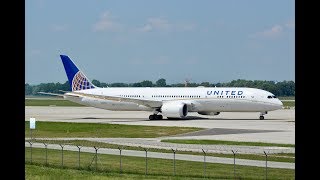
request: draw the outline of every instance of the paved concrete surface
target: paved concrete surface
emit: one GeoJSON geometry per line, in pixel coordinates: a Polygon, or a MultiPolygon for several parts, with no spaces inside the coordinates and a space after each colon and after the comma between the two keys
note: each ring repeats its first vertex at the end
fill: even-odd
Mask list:
{"type": "Polygon", "coordinates": [[[239,141],[262,142],[272,143],[295,144],[295,109],[286,109],[271,111],[265,116],[265,120],[258,120],[259,113],[249,113],[243,112],[239,113],[235,112],[223,112],[217,116],[206,116],[195,113],[189,113],[191,118],[184,120],[148,120],[149,112],[111,111],[89,107],[69,107],[27,106],[25,109],[25,120],[28,121],[30,117],[35,117],[37,121],[77,122],[82,123],[86,122],[95,123],[125,124],[132,125],[161,126],[197,127],[204,128],[208,130],[175,136],[167,137],[162,137],[162,139],[201,139],[218,140],[239,141]]]}
{"type": "MultiPolygon", "coordinates": [[[[261,167],[265,167],[265,161],[251,160],[240,159],[236,159],[236,164],[239,165],[254,166],[261,167]]],[[[233,164],[235,159],[231,158],[225,158],[219,157],[207,156],[206,158],[206,162],[210,163],[233,164]]],[[[278,162],[268,161],[268,167],[273,168],[295,169],[295,163],[278,162]]],[[[176,154],[176,159],[179,160],[194,161],[199,162],[203,162],[203,156],[196,155],[176,154]]],[[[152,152],[148,152],[148,158],[174,159],[173,158],[173,153],[164,153],[152,152]]],[[[123,150],[122,153],[123,156],[128,156],[145,157],[145,151],[127,150],[123,150]]],[[[112,149],[100,148],[98,151],[99,154],[106,154],[119,155],[119,150],[117,149],[112,149]]],[[[80,152],[86,152],[95,153],[95,149],[92,147],[82,147],[80,152]]],[[[78,151],[78,148],[75,146],[65,145],[63,150],[78,151]]],[[[61,150],[61,149],[60,145],[56,144],[49,144],[46,148],[52,149],[56,149],[61,150]]],[[[31,147],[45,148],[44,144],[40,143],[34,143],[31,147]]],[[[28,142],[24,142],[26,147],[30,147],[30,144],[28,142]]]]}

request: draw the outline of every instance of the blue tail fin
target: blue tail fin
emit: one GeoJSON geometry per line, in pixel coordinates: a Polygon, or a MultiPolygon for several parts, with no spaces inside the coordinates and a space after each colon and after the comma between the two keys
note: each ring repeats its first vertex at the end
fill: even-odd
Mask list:
{"type": "Polygon", "coordinates": [[[68,56],[64,55],[60,55],[62,61],[68,78],[71,89],[73,91],[88,89],[96,88],[89,80],[76,66],[68,56]]]}

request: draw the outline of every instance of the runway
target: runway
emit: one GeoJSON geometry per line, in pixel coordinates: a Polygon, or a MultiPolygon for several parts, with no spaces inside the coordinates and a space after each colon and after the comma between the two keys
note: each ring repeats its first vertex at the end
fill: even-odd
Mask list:
{"type": "Polygon", "coordinates": [[[235,112],[223,112],[217,116],[206,116],[195,113],[187,113],[192,117],[185,120],[148,120],[149,112],[111,111],[89,107],[66,107],[44,106],[25,106],[25,120],[28,121],[30,117],[34,117],[38,121],[74,122],[85,123],[99,123],[122,124],[135,125],[158,126],[201,127],[202,128],[206,128],[206,130],[185,134],[168,137],[161,137],[161,139],[204,139],[236,141],[265,142],[272,143],[295,144],[295,109],[285,109],[267,112],[269,113],[265,115],[265,120],[258,120],[259,113],[249,113],[243,112],[239,113],[235,112]]]}

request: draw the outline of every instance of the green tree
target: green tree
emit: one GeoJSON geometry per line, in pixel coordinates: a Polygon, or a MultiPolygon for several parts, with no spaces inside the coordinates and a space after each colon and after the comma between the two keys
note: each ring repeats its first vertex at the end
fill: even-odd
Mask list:
{"type": "Polygon", "coordinates": [[[103,82],[101,82],[100,85],[102,87],[108,87],[108,84],[103,82]]]}
{"type": "Polygon", "coordinates": [[[152,81],[146,80],[145,80],[141,82],[141,86],[144,87],[153,87],[153,85],[152,81]]]}
{"type": "Polygon", "coordinates": [[[166,87],[166,80],[163,78],[160,79],[156,81],[156,86],[159,87],[166,87]]]}
{"type": "Polygon", "coordinates": [[[70,86],[69,81],[67,81],[63,84],[62,85],[61,90],[66,91],[71,91],[71,87],[70,86]]]}
{"type": "Polygon", "coordinates": [[[181,83],[177,83],[179,84],[173,84],[172,87],[185,87],[185,84],[181,83]]]}
{"type": "Polygon", "coordinates": [[[208,87],[210,87],[210,83],[208,82],[203,82],[199,85],[201,86],[208,87]]]}
{"type": "Polygon", "coordinates": [[[98,87],[101,87],[101,85],[100,81],[93,79],[92,81],[92,85],[93,84],[98,87]]]}
{"type": "Polygon", "coordinates": [[[27,83],[25,85],[25,95],[31,95],[32,93],[33,87],[27,83]]]}
{"type": "Polygon", "coordinates": [[[114,83],[110,84],[110,87],[128,87],[129,85],[125,83],[114,83]]]}

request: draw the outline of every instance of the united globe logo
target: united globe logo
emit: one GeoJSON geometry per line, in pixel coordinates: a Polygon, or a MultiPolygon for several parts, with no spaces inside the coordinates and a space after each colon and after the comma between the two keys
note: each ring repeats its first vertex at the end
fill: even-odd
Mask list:
{"type": "Polygon", "coordinates": [[[72,81],[72,91],[82,90],[87,89],[91,89],[95,87],[91,85],[91,84],[81,72],[82,71],[78,71],[74,77],[72,81]]]}

